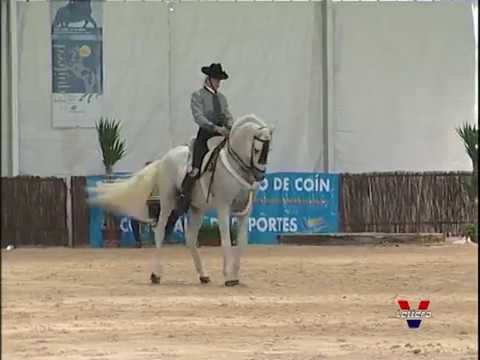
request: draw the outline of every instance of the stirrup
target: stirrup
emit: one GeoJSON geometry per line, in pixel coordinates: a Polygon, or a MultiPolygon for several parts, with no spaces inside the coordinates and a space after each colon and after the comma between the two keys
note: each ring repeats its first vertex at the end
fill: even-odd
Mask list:
{"type": "Polygon", "coordinates": [[[190,200],[191,202],[190,196],[185,193],[182,192],[178,197],[177,204],[177,212],[179,216],[183,215],[183,214],[187,213],[190,207],[190,200]]]}

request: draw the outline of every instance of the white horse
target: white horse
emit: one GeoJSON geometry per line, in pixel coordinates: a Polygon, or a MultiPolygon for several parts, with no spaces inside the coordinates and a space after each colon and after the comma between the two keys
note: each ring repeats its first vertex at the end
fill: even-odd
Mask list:
{"type": "MultiPolygon", "coordinates": [[[[205,211],[215,208],[218,210],[218,221],[224,258],[223,271],[226,286],[239,285],[240,256],[248,242],[248,220],[257,186],[265,176],[268,154],[273,131],[265,122],[254,115],[246,115],[234,122],[225,146],[220,150],[215,171],[204,169],[213,147],[222,141],[223,137],[212,138],[209,143],[210,150],[203,160],[202,171],[205,171],[193,188],[190,217],[186,229],[186,242],[191,251],[195,267],[199,275],[201,283],[209,283],[210,279],[197,248],[197,238],[205,211]],[[232,246],[230,235],[230,215],[236,216],[238,220],[238,237],[236,246],[232,246]]],[[[155,231],[156,248],[160,250],[165,234],[165,226],[171,211],[175,208],[177,195],[188,167],[189,151],[188,146],[179,146],[170,150],[160,159],[148,165],[128,179],[120,182],[100,185],[94,190],[97,196],[92,200],[93,204],[128,215],[142,221],[148,221],[146,202],[156,186],[160,201],[161,211],[155,231]]],[[[155,258],[154,268],[150,278],[153,283],[159,283],[162,273],[159,251],[155,258]]]]}

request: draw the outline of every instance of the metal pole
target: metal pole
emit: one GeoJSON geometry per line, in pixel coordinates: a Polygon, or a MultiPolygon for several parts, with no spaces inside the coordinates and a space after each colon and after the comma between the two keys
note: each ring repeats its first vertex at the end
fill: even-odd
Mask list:
{"type": "Polygon", "coordinates": [[[174,10],[170,11],[173,9],[174,4],[171,0],[167,2],[167,15],[168,37],[168,95],[169,117],[169,130],[170,144],[170,148],[174,148],[174,122],[172,116],[173,111],[172,110],[173,86],[172,83],[172,72],[173,68],[172,57],[172,37],[171,20],[171,16],[173,16],[174,10]]]}
{"type": "Polygon", "coordinates": [[[72,214],[73,216],[72,199],[72,176],[67,176],[65,179],[67,195],[66,198],[66,215],[67,225],[68,243],[68,247],[72,248],[74,244],[73,243],[73,219],[72,214]]]}
{"type": "Polygon", "coordinates": [[[322,48],[323,52],[322,63],[322,79],[323,85],[322,89],[323,109],[323,142],[324,146],[323,167],[325,172],[331,172],[335,170],[334,157],[334,104],[333,69],[334,53],[333,40],[334,36],[333,17],[333,12],[331,0],[323,0],[322,5],[322,48]]]}
{"type": "Polygon", "coordinates": [[[19,173],[19,134],[18,111],[18,60],[17,27],[17,0],[9,1],[9,50],[10,90],[11,130],[11,175],[16,177],[19,173]]]}
{"type": "Polygon", "coordinates": [[[2,161],[1,176],[11,176],[11,137],[10,98],[9,92],[10,90],[9,53],[9,27],[8,12],[9,14],[8,3],[5,1],[1,0],[1,37],[0,41],[1,51],[1,143],[2,141],[1,148],[2,152],[1,157],[2,161]]]}

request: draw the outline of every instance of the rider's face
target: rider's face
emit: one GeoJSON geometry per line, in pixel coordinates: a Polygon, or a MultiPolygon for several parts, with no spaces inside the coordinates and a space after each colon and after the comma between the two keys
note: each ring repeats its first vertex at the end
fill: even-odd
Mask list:
{"type": "Polygon", "coordinates": [[[221,82],[221,80],[219,79],[210,78],[210,82],[212,86],[215,90],[219,89],[221,82]]]}

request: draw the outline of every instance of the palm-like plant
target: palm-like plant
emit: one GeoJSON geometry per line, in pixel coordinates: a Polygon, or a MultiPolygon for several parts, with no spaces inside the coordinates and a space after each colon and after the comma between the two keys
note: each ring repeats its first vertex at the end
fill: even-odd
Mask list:
{"type": "MultiPolygon", "coordinates": [[[[102,154],[103,162],[107,178],[107,181],[112,181],[113,167],[119,160],[123,158],[126,153],[126,141],[120,137],[120,121],[113,119],[111,120],[107,118],[101,117],[99,121],[96,124],[98,139],[102,154]]],[[[119,222],[114,215],[108,211],[105,211],[104,226],[106,230],[111,230],[118,231],[119,222]]],[[[119,235],[116,235],[117,239],[114,240],[118,242],[119,235]]]]}
{"type": "Polygon", "coordinates": [[[473,167],[472,182],[470,186],[470,191],[472,195],[476,198],[478,194],[478,148],[479,136],[478,129],[477,125],[465,124],[460,127],[456,129],[457,133],[463,141],[465,149],[472,162],[473,167]]]}
{"type": "Polygon", "coordinates": [[[458,135],[462,138],[466,151],[468,155],[471,159],[473,164],[473,171],[475,175],[478,171],[478,149],[479,135],[477,125],[465,124],[460,127],[456,129],[458,135]]]}
{"type": "MultiPolygon", "coordinates": [[[[467,184],[467,190],[474,204],[474,213],[476,213],[478,209],[478,143],[479,139],[478,128],[476,125],[465,124],[456,129],[457,133],[463,141],[465,149],[472,162],[473,168],[473,172],[470,184],[467,184]]],[[[470,238],[474,241],[478,241],[478,225],[474,224],[468,224],[466,230],[470,238]]]]}
{"type": "Polygon", "coordinates": [[[120,123],[118,120],[105,118],[101,117],[99,121],[96,125],[99,143],[101,148],[103,158],[103,162],[107,176],[111,177],[113,170],[113,166],[126,154],[126,141],[120,138],[120,123]]]}

